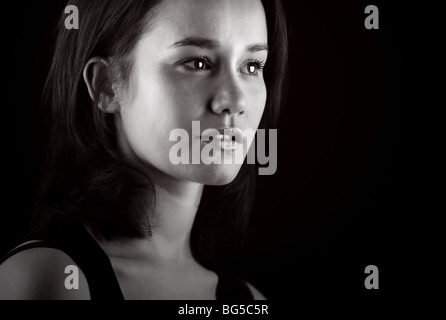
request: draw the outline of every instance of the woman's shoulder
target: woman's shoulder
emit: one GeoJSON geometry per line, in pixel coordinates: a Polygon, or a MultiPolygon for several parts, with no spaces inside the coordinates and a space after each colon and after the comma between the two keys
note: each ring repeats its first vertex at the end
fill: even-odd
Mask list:
{"type": "Polygon", "coordinates": [[[68,254],[58,248],[34,246],[19,250],[15,250],[16,252],[8,256],[0,265],[0,300],[51,300],[55,299],[66,300],[90,300],[90,295],[89,288],[85,275],[68,254]]]}
{"type": "Polygon", "coordinates": [[[265,296],[255,287],[252,284],[245,280],[240,276],[234,273],[220,270],[217,269],[216,272],[219,278],[219,281],[217,291],[217,300],[266,300],[265,296]]]}
{"type": "Polygon", "coordinates": [[[249,282],[245,281],[245,283],[251,292],[251,293],[253,296],[254,300],[266,300],[266,297],[255,287],[251,284],[249,282]]]}

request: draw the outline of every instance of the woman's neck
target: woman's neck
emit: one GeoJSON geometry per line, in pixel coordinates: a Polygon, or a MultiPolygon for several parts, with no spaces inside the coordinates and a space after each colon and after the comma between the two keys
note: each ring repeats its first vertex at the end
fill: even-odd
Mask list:
{"type": "Polygon", "coordinates": [[[152,236],[147,239],[147,249],[164,258],[172,259],[191,258],[190,241],[190,237],[191,231],[202,195],[203,189],[203,185],[191,182],[163,181],[164,182],[155,184],[156,202],[155,213],[152,225],[152,236]]]}
{"type": "Polygon", "coordinates": [[[107,242],[95,237],[97,241],[110,257],[115,257],[143,261],[147,261],[161,265],[176,265],[180,267],[189,265],[195,262],[192,257],[190,245],[190,237],[191,231],[201,198],[204,186],[196,183],[185,181],[180,181],[171,177],[158,177],[151,175],[154,179],[155,191],[155,213],[150,213],[150,223],[152,235],[143,239],[107,242]]]}

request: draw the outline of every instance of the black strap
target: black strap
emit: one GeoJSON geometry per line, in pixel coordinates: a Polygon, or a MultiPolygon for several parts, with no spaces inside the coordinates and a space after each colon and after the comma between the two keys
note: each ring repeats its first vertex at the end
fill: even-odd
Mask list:
{"type": "Polygon", "coordinates": [[[17,246],[0,259],[0,264],[4,263],[7,260],[11,257],[20,252],[33,248],[50,248],[59,249],[57,246],[47,241],[41,240],[32,240],[32,242],[26,242],[17,246]]]}
{"type": "Polygon", "coordinates": [[[79,221],[63,218],[54,218],[44,231],[38,235],[27,238],[23,244],[13,249],[2,259],[0,263],[2,263],[13,255],[30,248],[54,248],[60,250],[69,256],[83,272],[87,280],[90,292],[91,300],[124,300],[123,295],[109,259],[105,253],[85,229],[79,221]]]}
{"type": "Polygon", "coordinates": [[[216,295],[217,295],[217,300],[229,301],[240,300],[254,300],[253,294],[243,279],[235,275],[222,272],[217,272],[219,279],[216,295]]]}

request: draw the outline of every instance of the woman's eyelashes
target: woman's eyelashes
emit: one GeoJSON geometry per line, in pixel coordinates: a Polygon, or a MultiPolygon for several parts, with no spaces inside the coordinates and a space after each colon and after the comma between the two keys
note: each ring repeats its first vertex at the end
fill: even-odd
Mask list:
{"type": "Polygon", "coordinates": [[[265,62],[264,61],[254,60],[249,60],[244,64],[240,70],[244,68],[246,68],[246,72],[241,72],[251,76],[257,76],[259,72],[262,72],[264,68],[265,64],[265,62]]]}
{"type": "Polygon", "coordinates": [[[205,57],[196,57],[192,58],[189,58],[180,62],[180,63],[185,69],[193,71],[201,71],[210,70],[212,66],[212,65],[209,58],[205,57]]]}
{"type": "MultiPolygon", "coordinates": [[[[217,67],[209,58],[204,56],[199,56],[201,57],[196,57],[190,58],[183,60],[178,63],[183,69],[187,71],[198,72],[208,72],[213,70],[217,67]]],[[[255,59],[251,59],[246,61],[236,70],[243,74],[250,76],[258,76],[261,71],[262,73],[266,62],[255,59]]]]}

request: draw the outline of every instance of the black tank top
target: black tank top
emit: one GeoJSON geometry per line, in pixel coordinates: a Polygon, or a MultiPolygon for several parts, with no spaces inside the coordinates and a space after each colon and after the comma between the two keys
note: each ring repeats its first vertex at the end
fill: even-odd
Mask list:
{"type": "MultiPolygon", "coordinates": [[[[56,216],[48,224],[45,229],[37,234],[28,236],[23,243],[11,251],[4,257],[0,260],[0,264],[15,254],[27,249],[40,247],[53,248],[63,251],[75,262],[85,275],[89,286],[91,299],[94,300],[125,300],[109,259],[107,255],[79,221],[71,218],[56,216]]],[[[244,281],[236,275],[214,270],[218,276],[218,283],[216,293],[217,300],[253,300],[253,296],[250,290],[244,281]]]]}

